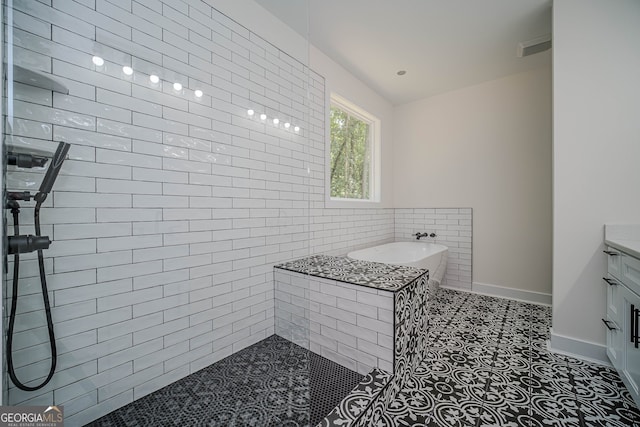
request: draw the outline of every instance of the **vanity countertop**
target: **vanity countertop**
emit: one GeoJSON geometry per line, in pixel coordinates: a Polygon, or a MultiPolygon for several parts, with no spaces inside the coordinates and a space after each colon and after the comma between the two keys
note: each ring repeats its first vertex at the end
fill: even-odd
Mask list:
{"type": "Polygon", "coordinates": [[[627,254],[640,259],[640,225],[636,224],[607,224],[605,227],[605,244],[617,249],[627,254]]]}
{"type": "Polygon", "coordinates": [[[605,239],[605,243],[610,246],[619,250],[627,254],[640,259],[640,240],[620,239],[605,239]]]}
{"type": "Polygon", "coordinates": [[[411,267],[356,260],[345,257],[340,257],[325,255],[314,255],[274,266],[281,269],[342,282],[393,292],[398,291],[428,272],[428,270],[411,267]]]}

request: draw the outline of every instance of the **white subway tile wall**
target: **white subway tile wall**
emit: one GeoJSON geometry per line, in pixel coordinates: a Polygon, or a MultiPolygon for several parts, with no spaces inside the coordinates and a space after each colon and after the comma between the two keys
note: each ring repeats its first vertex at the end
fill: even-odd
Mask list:
{"type": "Polygon", "coordinates": [[[393,372],[394,337],[394,322],[393,318],[394,300],[393,293],[317,277],[308,277],[302,274],[280,269],[274,269],[275,295],[275,330],[277,335],[296,343],[341,365],[365,375],[374,367],[393,372]]]}
{"type": "Polygon", "coordinates": [[[472,276],[472,208],[395,208],[395,241],[407,241],[417,239],[413,235],[417,232],[436,233],[436,238],[421,238],[422,241],[438,243],[448,247],[448,262],[444,281],[441,285],[471,290],[472,276]]]}
{"type": "MultiPolygon", "coordinates": [[[[310,195],[312,202],[310,231],[311,253],[324,253],[337,256],[344,255],[350,251],[379,244],[393,242],[395,237],[394,220],[394,209],[327,209],[313,208],[313,206],[324,206],[324,193],[318,194],[314,192],[310,195]]],[[[310,191],[316,191],[313,187],[310,191]]]]}
{"type": "MultiPolygon", "coordinates": [[[[58,140],[74,144],[42,213],[43,231],[55,240],[45,257],[59,355],[56,375],[48,385],[37,392],[23,392],[10,384],[9,404],[64,404],[66,419],[72,425],[84,424],[274,333],[273,264],[308,254],[310,250],[309,194],[323,194],[323,175],[324,79],[201,1],[63,2],[44,3],[29,1],[14,1],[14,63],[51,74],[69,87],[68,96],[16,83],[8,143],[54,150],[58,140]],[[281,119],[279,126],[246,115],[249,107],[281,119]],[[94,54],[105,59],[101,67],[91,62],[94,54]],[[301,127],[299,132],[283,127],[286,121],[301,127]],[[154,85],[148,75],[157,74],[162,81],[154,85]],[[122,70],[124,64],[135,70],[129,77],[122,70]],[[175,90],[172,83],[181,82],[183,89],[175,90]]],[[[25,382],[40,381],[49,370],[49,352],[34,255],[24,255],[21,264],[20,300],[14,344],[17,376],[25,382]]],[[[11,190],[37,189],[42,172],[14,169],[8,171],[11,190]]],[[[32,204],[24,203],[21,215],[23,233],[33,225],[32,204]]],[[[319,244],[335,244],[319,238],[319,244]]]]}

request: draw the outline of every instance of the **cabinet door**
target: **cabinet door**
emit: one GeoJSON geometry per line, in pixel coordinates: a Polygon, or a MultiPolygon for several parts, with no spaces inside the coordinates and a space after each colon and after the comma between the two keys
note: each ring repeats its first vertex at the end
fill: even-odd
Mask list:
{"type": "Polygon", "coordinates": [[[640,297],[625,287],[621,287],[621,293],[624,305],[624,319],[625,325],[623,325],[624,353],[624,359],[623,380],[637,404],[640,400],[639,394],[640,390],[640,338],[638,335],[640,332],[640,325],[637,324],[640,322],[640,297]]]}
{"type": "Polygon", "coordinates": [[[618,322],[615,321],[607,316],[607,323],[606,321],[607,333],[606,337],[607,345],[607,355],[615,369],[621,371],[624,367],[625,346],[624,337],[624,333],[618,322]]]}

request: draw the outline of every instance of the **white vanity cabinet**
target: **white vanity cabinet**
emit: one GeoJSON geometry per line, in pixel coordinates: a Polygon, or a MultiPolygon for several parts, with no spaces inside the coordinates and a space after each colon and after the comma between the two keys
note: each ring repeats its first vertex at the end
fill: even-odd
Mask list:
{"type": "Polygon", "coordinates": [[[640,406],[640,259],[623,251],[624,246],[608,246],[605,251],[608,258],[608,268],[607,275],[603,278],[607,285],[607,312],[606,317],[603,321],[607,328],[607,355],[618,372],[629,391],[635,402],[640,406]]]}
{"type": "Polygon", "coordinates": [[[639,331],[640,311],[640,296],[623,286],[621,294],[624,313],[624,321],[628,327],[628,332],[623,328],[624,348],[624,362],[623,367],[620,373],[631,394],[637,403],[640,392],[640,338],[638,335],[639,331]]]}
{"type": "Polygon", "coordinates": [[[607,354],[614,367],[619,371],[623,368],[624,360],[624,352],[622,306],[621,291],[623,287],[621,280],[619,280],[619,265],[621,257],[621,252],[609,247],[605,251],[608,256],[608,274],[603,279],[607,284],[607,310],[606,317],[603,321],[607,328],[607,354]]]}

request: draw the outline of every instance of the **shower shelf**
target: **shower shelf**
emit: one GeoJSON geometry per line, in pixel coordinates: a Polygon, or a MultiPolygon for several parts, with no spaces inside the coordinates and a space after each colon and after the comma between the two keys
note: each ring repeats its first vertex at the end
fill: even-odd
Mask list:
{"type": "MultiPolygon", "coordinates": [[[[58,81],[51,77],[43,73],[14,64],[13,65],[13,80],[23,84],[50,90],[64,94],[68,94],[69,92],[68,88],[58,81]]],[[[8,67],[5,62],[5,67],[8,67]]]]}

